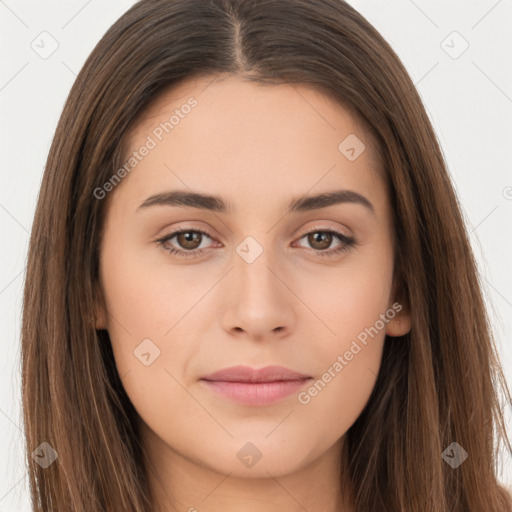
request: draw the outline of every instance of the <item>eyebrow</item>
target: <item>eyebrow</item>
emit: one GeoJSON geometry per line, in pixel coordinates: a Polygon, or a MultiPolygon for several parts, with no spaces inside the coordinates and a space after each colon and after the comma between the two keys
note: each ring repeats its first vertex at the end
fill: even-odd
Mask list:
{"type": "MultiPolygon", "coordinates": [[[[182,206],[201,209],[221,213],[229,213],[234,211],[232,204],[219,196],[187,191],[175,190],[156,194],[150,196],[139,206],[137,210],[144,209],[155,205],[164,206],[182,206]]],[[[292,200],[288,207],[288,212],[304,212],[328,207],[333,205],[345,203],[353,203],[362,205],[375,214],[375,210],[373,204],[364,196],[354,191],[348,190],[335,190],[335,191],[309,196],[300,197],[292,200]]]]}

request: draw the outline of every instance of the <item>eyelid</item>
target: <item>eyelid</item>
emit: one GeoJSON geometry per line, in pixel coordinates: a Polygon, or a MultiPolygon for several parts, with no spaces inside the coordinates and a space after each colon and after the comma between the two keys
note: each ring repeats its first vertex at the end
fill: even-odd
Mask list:
{"type": "MultiPolygon", "coordinates": [[[[185,232],[199,232],[213,240],[219,238],[215,235],[213,235],[206,229],[195,227],[189,224],[185,224],[184,226],[179,225],[175,227],[167,234],[157,237],[155,241],[172,238],[178,234],[185,232]]],[[[348,239],[352,239],[353,237],[343,229],[338,227],[334,228],[323,224],[317,223],[297,232],[292,236],[301,238],[316,231],[333,232],[338,232],[348,239]]]]}
{"type": "Polygon", "coordinates": [[[324,224],[317,223],[312,225],[311,225],[302,232],[302,229],[298,232],[303,234],[299,236],[301,237],[315,231],[329,231],[338,232],[344,236],[348,238],[353,238],[346,228],[336,227],[330,227],[324,224]]]}
{"type": "Polygon", "coordinates": [[[160,230],[161,235],[157,235],[152,241],[157,241],[162,239],[171,237],[183,232],[199,232],[207,236],[212,239],[218,239],[222,237],[218,236],[216,230],[209,226],[207,227],[198,227],[194,226],[193,221],[185,221],[172,226],[172,228],[168,227],[160,230]]]}

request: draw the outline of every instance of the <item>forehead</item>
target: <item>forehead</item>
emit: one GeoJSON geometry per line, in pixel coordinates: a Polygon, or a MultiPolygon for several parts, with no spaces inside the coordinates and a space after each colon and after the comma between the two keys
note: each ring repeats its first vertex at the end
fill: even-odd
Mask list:
{"type": "Polygon", "coordinates": [[[379,175],[382,171],[379,153],[373,137],[350,111],[313,88],[295,84],[270,85],[252,82],[240,77],[223,75],[214,77],[203,77],[187,80],[163,93],[144,113],[128,135],[128,150],[125,160],[145,145],[152,148],[134,167],[127,180],[138,196],[155,191],[155,186],[187,187],[246,197],[274,191],[274,198],[286,190],[291,196],[303,194],[311,190],[317,192],[330,188],[349,188],[369,191],[382,183],[379,175]]]}

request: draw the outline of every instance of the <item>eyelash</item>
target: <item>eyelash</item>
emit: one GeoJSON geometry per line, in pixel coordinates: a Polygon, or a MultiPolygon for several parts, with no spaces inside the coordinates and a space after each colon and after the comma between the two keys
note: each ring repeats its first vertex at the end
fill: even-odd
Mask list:
{"type": "MultiPolygon", "coordinates": [[[[356,240],[337,231],[329,229],[314,229],[301,236],[299,240],[313,233],[328,233],[333,235],[344,244],[333,250],[321,251],[313,249],[313,251],[316,255],[324,257],[332,257],[348,251],[356,245],[356,240]]],[[[181,229],[183,230],[176,231],[156,241],[163,249],[171,254],[181,257],[197,257],[207,250],[206,248],[200,249],[196,249],[189,251],[183,251],[172,247],[170,248],[164,244],[179,234],[188,233],[200,233],[211,239],[210,235],[207,232],[200,229],[181,229]]]]}

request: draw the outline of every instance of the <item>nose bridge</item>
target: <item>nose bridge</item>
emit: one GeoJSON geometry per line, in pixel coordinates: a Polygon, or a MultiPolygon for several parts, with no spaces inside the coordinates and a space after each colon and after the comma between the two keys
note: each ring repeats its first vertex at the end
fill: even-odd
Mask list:
{"type": "Polygon", "coordinates": [[[240,287],[243,295],[250,295],[255,299],[260,296],[268,300],[280,294],[278,288],[282,286],[275,274],[278,265],[276,257],[276,248],[272,246],[272,238],[268,236],[262,241],[262,235],[258,235],[258,239],[252,235],[247,237],[236,247],[237,258],[235,259],[236,279],[240,281],[240,287]]]}
{"type": "Polygon", "coordinates": [[[275,330],[281,330],[285,327],[289,327],[292,317],[291,300],[292,294],[283,283],[287,279],[283,276],[279,276],[281,266],[276,255],[279,250],[275,247],[270,247],[271,237],[266,237],[262,241],[262,236],[258,234],[258,239],[252,236],[246,237],[236,248],[236,256],[234,260],[234,271],[232,275],[232,296],[230,302],[230,310],[224,319],[224,327],[229,330],[236,329],[242,329],[253,336],[261,337],[275,330]]]}

